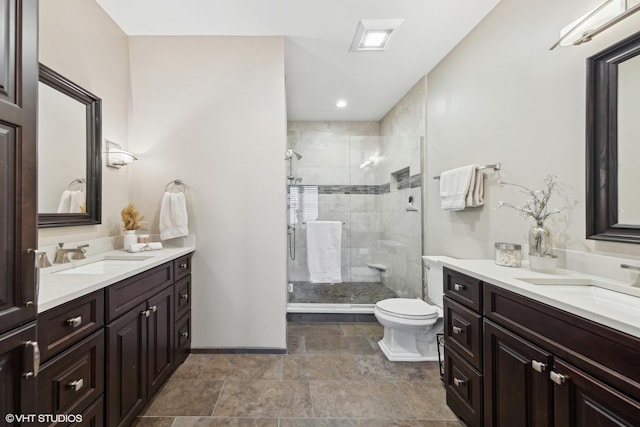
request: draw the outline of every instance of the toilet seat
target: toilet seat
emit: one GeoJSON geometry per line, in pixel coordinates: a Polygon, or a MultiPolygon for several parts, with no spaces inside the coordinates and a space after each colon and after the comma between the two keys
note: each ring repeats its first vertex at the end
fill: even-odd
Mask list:
{"type": "Polygon", "coordinates": [[[391,298],[389,299],[382,300],[375,304],[375,308],[386,315],[398,318],[412,320],[426,320],[433,319],[438,317],[438,311],[436,306],[433,306],[420,299],[402,298],[391,298]]]}

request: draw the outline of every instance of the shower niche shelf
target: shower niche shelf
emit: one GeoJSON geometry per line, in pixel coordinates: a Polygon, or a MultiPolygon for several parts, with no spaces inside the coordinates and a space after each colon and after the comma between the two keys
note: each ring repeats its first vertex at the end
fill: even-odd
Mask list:
{"type": "Polygon", "coordinates": [[[396,191],[402,189],[410,188],[410,167],[405,167],[390,174],[390,191],[396,191]]]}

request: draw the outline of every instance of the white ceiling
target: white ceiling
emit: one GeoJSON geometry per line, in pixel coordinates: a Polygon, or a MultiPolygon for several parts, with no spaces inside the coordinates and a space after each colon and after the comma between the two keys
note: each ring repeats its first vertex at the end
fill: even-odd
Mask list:
{"type": "Polygon", "coordinates": [[[96,0],[102,7],[128,35],[212,35],[239,36],[286,36],[285,62],[288,120],[377,121],[423,76],[428,73],[500,0],[179,0],[96,0]],[[363,19],[405,19],[386,52],[349,52],[358,22],[363,19]],[[334,104],[340,98],[347,100],[348,106],[341,110],[334,104]]]}

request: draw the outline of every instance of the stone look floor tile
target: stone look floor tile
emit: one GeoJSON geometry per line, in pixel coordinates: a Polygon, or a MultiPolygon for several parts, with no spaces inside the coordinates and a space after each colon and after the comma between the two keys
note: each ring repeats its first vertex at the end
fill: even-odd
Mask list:
{"type": "Polygon", "coordinates": [[[242,354],[238,355],[228,354],[192,354],[187,359],[176,371],[172,377],[178,379],[281,379],[282,359],[282,355],[260,355],[242,354]]]}
{"type": "Polygon", "coordinates": [[[331,335],[344,335],[343,331],[339,323],[301,323],[297,324],[290,324],[287,331],[288,335],[304,335],[305,337],[331,335]]]}
{"type": "Polygon", "coordinates": [[[355,335],[371,336],[378,340],[382,338],[384,331],[383,326],[378,323],[342,323],[340,325],[344,334],[348,336],[355,335]]]}
{"type": "Polygon", "coordinates": [[[310,354],[308,355],[288,355],[283,362],[283,379],[288,380],[363,380],[365,379],[360,372],[358,363],[353,355],[336,355],[310,354]]]}
{"type": "Polygon", "coordinates": [[[285,419],[280,419],[279,427],[465,427],[464,423],[457,421],[425,420],[387,420],[365,419],[337,419],[333,418],[321,419],[299,419],[287,418],[285,419]]]}
{"type": "Polygon", "coordinates": [[[305,381],[279,381],[257,380],[246,381],[226,380],[225,384],[214,412],[213,416],[238,417],[312,417],[312,410],[309,383],[305,381]]]}
{"type": "Polygon", "coordinates": [[[132,423],[132,427],[171,427],[174,422],[175,418],[173,417],[139,417],[132,423]]]}
{"type": "Polygon", "coordinates": [[[416,418],[421,419],[444,420],[457,420],[456,415],[446,406],[445,388],[442,383],[436,386],[432,383],[418,382],[397,382],[396,385],[402,394],[404,401],[409,404],[416,418]]]}
{"type": "Polygon", "coordinates": [[[373,355],[359,355],[355,356],[360,371],[366,380],[377,381],[423,381],[441,384],[439,373],[439,369],[438,362],[389,362],[383,354],[375,354],[373,355]]]}
{"type": "Polygon", "coordinates": [[[223,385],[223,381],[187,379],[187,380],[170,378],[158,393],[143,415],[156,416],[160,415],[169,416],[194,416],[201,415],[206,416],[212,413],[223,385]]]}
{"type": "Polygon", "coordinates": [[[315,417],[322,418],[363,418],[386,419],[406,419],[416,418],[413,412],[407,403],[403,400],[403,396],[392,382],[360,382],[338,381],[310,381],[311,395],[315,417]]]}
{"type": "Polygon", "coordinates": [[[308,354],[374,354],[378,352],[377,348],[373,348],[365,336],[329,336],[305,336],[305,346],[308,354]]]}
{"type": "Polygon", "coordinates": [[[172,427],[278,427],[278,419],[274,418],[270,419],[246,418],[230,418],[208,417],[178,417],[172,427]]]}
{"type": "Polygon", "coordinates": [[[287,351],[289,355],[294,354],[299,354],[306,353],[305,338],[303,335],[287,335],[287,351]]]}

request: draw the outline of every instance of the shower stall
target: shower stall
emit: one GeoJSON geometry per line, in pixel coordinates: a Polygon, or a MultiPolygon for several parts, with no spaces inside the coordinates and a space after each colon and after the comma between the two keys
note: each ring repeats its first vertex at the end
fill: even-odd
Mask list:
{"type": "Polygon", "coordinates": [[[396,297],[422,297],[422,146],[422,137],[355,136],[328,132],[315,132],[298,129],[298,133],[290,131],[285,159],[287,170],[288,215],[287,222],[288,244],[288,313],[372,313],[374,304],[381,299],[396,297]],[[312,221],[338,221],[341,225],[340,266],[342,281],[338,283],[313,283],[310,279],[307,245],[307,223],[312,221]]]}

